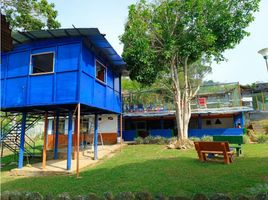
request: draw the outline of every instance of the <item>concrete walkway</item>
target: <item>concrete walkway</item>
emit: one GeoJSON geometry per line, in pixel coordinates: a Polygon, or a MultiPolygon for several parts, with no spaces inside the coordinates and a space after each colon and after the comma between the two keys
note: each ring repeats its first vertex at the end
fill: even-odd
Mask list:
{"type": "MultiPolygon", "coordinates": [[[[14,176],[39,176],[58,175],[75,174],[76,172],[76,159],[71,161],[71,170],[69,171],[66,170],[67,162],[66,160],[47,160],[46,165],[46,169],[42,170],[42,163],[36,163],[31,166],[26,166],[21,169],[16,168],[16,169],[11,170],[10,174],[14,176]]],[[[79,162],[79,166],[80,170],[83,168],[91,166],[92,167],[96,165],[101,160],[108,157],[108,158],[113,156],[118,151],[125,146],[127,145],[125,144],[117,144],[115,145],[110,145],[98,146],[98,160],[94,160],[94,153],[91,149],[87,149],[82,151],[80,151],[79,162]]]]}

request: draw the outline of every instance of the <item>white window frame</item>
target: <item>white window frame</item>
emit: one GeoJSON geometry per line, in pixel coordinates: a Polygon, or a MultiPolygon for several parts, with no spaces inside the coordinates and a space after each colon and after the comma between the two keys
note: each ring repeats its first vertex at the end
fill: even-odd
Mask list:
{"type": "Polygon", "coordinates": [[[103,63],[102,65],[102,61],[101,63],[98,59],[95,59],[95,79],[100,82],[104,84],[107,84],[107,68],[103,63]],[[105,80],[103,81],[97,78],[97,62],[102,66],[105,68],[105,72],[104,77],[105,80]]]}
{"type": "Polygon", "coordinates": [[[34,76],[37,75],[49,74],[53,74],[54,73],[55,65],[55,52],[53,51],[49,51],[51,52],[47,52],[35,53],[30,55],[30,75],[34,76]],[[52,53],[53,55],[53,70],[50,72],[49,72],[33,73],[32,57],[36,55],[48,54],[52,53]]]}

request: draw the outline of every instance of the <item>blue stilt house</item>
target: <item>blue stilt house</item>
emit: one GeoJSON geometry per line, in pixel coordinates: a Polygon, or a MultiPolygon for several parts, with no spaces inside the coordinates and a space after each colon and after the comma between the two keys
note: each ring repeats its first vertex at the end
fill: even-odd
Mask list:
{"type": "MultiPolygon", "coordinates": [[[[24,135],[30,123],[28,121],[29,117],[35,115],[46,115],[45,119],[50,116],[55,116],[56,121],[55,128],[56,132],[55,149],[55,154],[57,154],[57,137],[58,121],[60,116],[69,116],[68,139],[68,156],[67,169],[70,169],[71,154],[72,148],[72,119],[75,115],[79,121],[80,114],[95,114],[95,159],[97,159],[97,134],[98,130],[97,115],[107,113],[121,114],[121,76],[124,71],[125,62],[120,57],[106,39],[104,34],[101,34],[97,28],[75,28],[71,29],[41,30],[40,31],[18,32],[12,34],[13,46],[13,50],[6,52],[2,52],[1,59],[1,111],[15,113],[24,113],[20,123],[15,129],[20,136],[20,152],[19,169],[23,164],[24,145],[25,139],[24,135]]],[[[1,141],[6,141],[12,132],[1,132],[1,141]]],[[[47,123],[45,123],[45,136],[47,131],[47,123]]],[[[43,154],[43,163],[46,156],[47,155],[43,154]]]]}

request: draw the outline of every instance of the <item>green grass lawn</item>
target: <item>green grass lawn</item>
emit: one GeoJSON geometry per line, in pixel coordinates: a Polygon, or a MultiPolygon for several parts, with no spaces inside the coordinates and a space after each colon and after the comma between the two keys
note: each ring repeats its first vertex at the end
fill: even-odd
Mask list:
{"type": "Polygon", "coordinates": [[[156,195],[160,193],[168,195],[174,195],[191,196],[195,193],[201,192],[210,195],[217,192],[233,195],[242,194],[249,194],[251,188],[259,184],[268,183],[268,144],[252,144],[250,145],[243,145],[243,156],[235,159],[234,163],[227,165],[216,162],[211,162],[201,163],[197,158],[197,153],[193,150],[182,151],[174,150],[167,150],[161,145],[131,145],[118,152],[114,157],[105,160],[93,168],[84,169],[81,173],[82,178],[78,179],[74,176],[60,176],[25,178],[10,177],[6,171],[3,171],[1,175],[1,190],[36,191],[45,194],[49,193],[56,194],[67,192],[72,195],[85,194],[92,192],[101,195],[108,190],[115,194],[124,191],[148,191],[156,195]]]}

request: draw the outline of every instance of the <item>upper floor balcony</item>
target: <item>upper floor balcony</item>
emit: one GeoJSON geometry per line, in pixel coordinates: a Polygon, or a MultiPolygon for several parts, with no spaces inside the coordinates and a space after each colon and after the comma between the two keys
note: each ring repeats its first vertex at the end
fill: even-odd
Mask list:
{"type": "MultiPolygon", "coordinates": [[[[191,99],[191,108],[193,112],[201,112],[205,110],[220,110],[238,108],[257,109],[257,104],[259,108],[262,107],[268,111],[268,106],[258,101],[258,98],[255,98],[256,94],[248,95],[244,95],[240,85],[236,82],[237,83],[231,83],[211,85],[207,85],[201,86],[195,98],[191,99]]],[[[136,92],[123,92],[123,109],[125,113],[136,112],[161,112],[174,111],[175,109],[172,94],[165,90],[157,89],[159,90],[151,90],[136,92]]],[[[268,96],[266,93],[263,93],[263,98],[267,103],[268,96]]]]}

